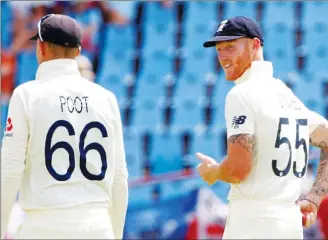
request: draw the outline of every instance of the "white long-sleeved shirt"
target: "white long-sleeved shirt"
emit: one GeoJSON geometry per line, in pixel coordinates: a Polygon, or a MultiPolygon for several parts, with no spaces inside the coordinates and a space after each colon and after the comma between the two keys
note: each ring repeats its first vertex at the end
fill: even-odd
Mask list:
{"type": "Polygon", "coordinates": [[[7,227],[10,213],[18,191],[20,190],[19,200],[22,210],[37,210],[71,208],[87,205],[108,207],[115,238],[122,238],[128,199],[127,171],[123,141],[121,119],[117,101],[114,95],[100,86],[81,78],[76,61],[69,59],[60,59],[45,62],[40,65],[37,71],[36,80],[25,83],[16,88],[10,101],[6,128],[2,144],[1,155],[1,231],[2,237],[7,227]]]}
{"type": "Polygon", "coordinates": [[[299,197],[301,193],[301,189],[302,179],[305,175],[307,167],[309,152],[309,135],[320,125],[328,121],[318,114],[309,110],[293,93],[282,81],[273,77],[273,68],[271,63],[266,61],[254,61],[249,69],[245,71],[241,77],[235,81],[236,86],[231,89],[226,98],[225,109],[225,113],[227,128],[227,137],[240,134],[250,134],[255,136],[255,145],[253,155],[252,169],[247,178],[241,183],[232,185],[229,195],[229,200],[240,199],[271,200],[295,202],[299,197]]]}

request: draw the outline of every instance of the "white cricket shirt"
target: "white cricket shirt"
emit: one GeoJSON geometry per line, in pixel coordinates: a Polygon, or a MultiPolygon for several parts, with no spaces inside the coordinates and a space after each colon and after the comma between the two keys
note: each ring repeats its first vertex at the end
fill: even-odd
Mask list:
{"type": "Polygon", "coordinates": [[[232,184],[228,199],[238,199],[274,200],[289,201],[296,201],[299,197],[301,193],[301,183],[306,171],[309,152],[309,134],[321,123],[327,121],[319,115],[307,109],[304,105],[281,80],[273,78],[273,68],[271,63],[266,61],[254,61],[251,66],[240,78],[235,81],[236,85],[231,89],[226,98],[225,109],[225,113],[227,129],[227,137],[238,134],[253,134],[255,137],[255,145],[253,153],[253,160],[251,172],[247,178],[239,184],[232,184]]]}
{"type": "Polygon", "coordinates": [[[37,71],[36,80],[25,83],[16,88],[12,96],[9,106],[7,125],[3,140],[1,158],[2,184],[1,203],[2,229],[6,228],[9,215],[19,187],[20,191],[19,199],[22,210],[39,210],[57,208],[77,207],[83,205],[113,207],[119,216],[113,215],[114,219],[124,224],[127,201],[127,172],[124,149],[120,114],[116,98],[112,93],[97,85],[81,77],[75,60],[65,59],[46,61],[40,65],[37,71]]]}

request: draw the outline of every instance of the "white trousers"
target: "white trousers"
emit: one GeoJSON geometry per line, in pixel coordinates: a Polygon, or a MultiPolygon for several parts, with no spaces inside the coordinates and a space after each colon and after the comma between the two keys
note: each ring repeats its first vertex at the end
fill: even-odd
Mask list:
{"type": "Polygon", "coordinates": [[[303,239],[302,215],[298,206],[292,202],[275,202],[248,200],[232,200],[229,204],[229,215],[226,224],[223,239],[303,239]]]}
{"type": "Polygon", "coordinates": [[[35,211],[27,211],[24,219],[22,225],[18,228],[15,239],[114,239],[112,228],[112,225],[107,208],[70,208],[70,209],[35,211]]]}

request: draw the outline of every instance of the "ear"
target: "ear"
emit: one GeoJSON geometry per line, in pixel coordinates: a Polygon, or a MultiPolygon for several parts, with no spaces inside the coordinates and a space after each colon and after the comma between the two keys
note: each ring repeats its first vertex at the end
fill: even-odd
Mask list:
{"type": "Polygon", "coordinates": [[[77,54],[76,52],[76,57],[80,55],[81,51],[81,45],[78,49],[77,54]]]}
{"type": "Polygon", "coordinates": [[[37,42],[37,43],[39,46],[39,50],[41,55],[44,56],[45,56],[46,52],[46,48],[45,44],[38,39],[37,42]]]}
{"type": "Polygon", "coordinates": [[[260,39],[256,38],[254,38],[253,41],[253,50],[257,51],[261,46],[261,42],[260,39]]]}

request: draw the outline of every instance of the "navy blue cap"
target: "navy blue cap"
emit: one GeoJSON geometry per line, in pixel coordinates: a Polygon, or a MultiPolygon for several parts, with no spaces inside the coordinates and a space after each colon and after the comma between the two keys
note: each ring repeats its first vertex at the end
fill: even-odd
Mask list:
{"type": "Polygon", "coordinates": [[[35,40],[39,39],[43,42],[49,42],[54,44],[73,48],[77,48],[81,46],[82,38],[82,30],[81,28],[74,19],[68,16],[59,14],[49,14],[40,19],[37,32],[34,36],[29,39],[31,40],[35,40]]]}
{"type": "Polygon", "coordinates": [[[216,33],[215,33],[213,38],[207,41],[202,45],[205,47],[213,47],[215,46],[217,42],[226,41],[242,38],[258,38],[261,42],[262,47],[263,45],[263,34],[261,29],[258,24],[253,21],[252,19],[242,16],[238,16],[222,21],[218,27],[216,33]]]}

